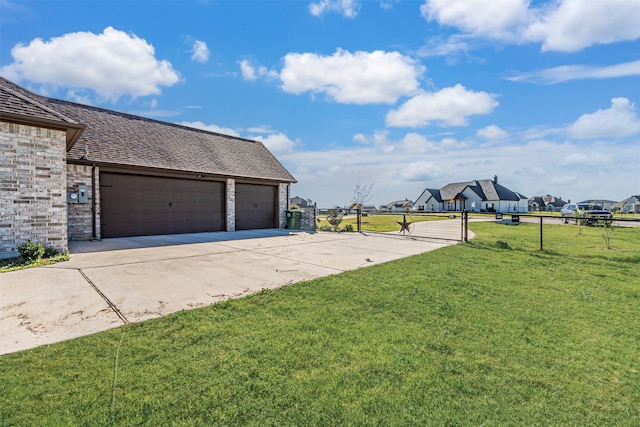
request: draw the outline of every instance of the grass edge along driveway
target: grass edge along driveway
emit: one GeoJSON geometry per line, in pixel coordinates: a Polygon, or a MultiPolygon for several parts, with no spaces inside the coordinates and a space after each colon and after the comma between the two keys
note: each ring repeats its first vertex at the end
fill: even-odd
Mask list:
{"type": "MultiPolygon", "coordinates": [[[[472,224],[476,237],[473,241],[404,259],[298,284],[85,337],[0,357],[0,425],[524,425],[640,425],[640,316],[636,316],[640,300],[637,253],[624,249],[626,239],[638,241],[638,229],[618,234],[612,251],[598,247],[563,254],[520,250],[516,228],[499,229],[510,250],[496,244],[491,224],[472,224]]],[[[566,227],[556,230],[560,233],[576,231],[566,227]]]]}

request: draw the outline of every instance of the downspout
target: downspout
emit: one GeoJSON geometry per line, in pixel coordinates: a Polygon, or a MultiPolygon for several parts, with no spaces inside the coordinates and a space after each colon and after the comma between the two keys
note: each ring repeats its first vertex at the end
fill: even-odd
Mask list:
{"type": "Polygon", "coordinates": [[[285,210],[289,210],[290,196],[290,187],[291,183],[289,183],[287,184],[286,199],[285,210]]]}
{"type": "MultiPolygon", "coordinates": [[[[286,227],[287,222],[286,215],[286,211],[288,211],[290,206],[290,189],[291,183],[287,183],[286,188],[286,194],[285,213],[285,229],[286,227]]],[[[280,223],[279,226],[280,228],[280,223]]]]}
{"type": "Polygon", "coordinates": [[[96,213],[97,215],[96,208],[96,165],[94,162],[92,165],[92,170],[91,183],[92,187],[91,191],[92,197],[92,239],[95,240],[97,239],[97,234],[96,213]]]}

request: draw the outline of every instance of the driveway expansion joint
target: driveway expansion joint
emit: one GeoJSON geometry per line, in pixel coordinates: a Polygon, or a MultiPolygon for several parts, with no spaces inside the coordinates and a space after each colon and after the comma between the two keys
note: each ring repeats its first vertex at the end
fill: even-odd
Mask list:
{"type": "Polygon", "coordinates": [[[87,282],[103,299],[108,305],[122,321],[125,325],[130,323],[124,315],[112,301],[100,290],[82,270],[78,268],[77,270],[84,278],[87,282]]]}

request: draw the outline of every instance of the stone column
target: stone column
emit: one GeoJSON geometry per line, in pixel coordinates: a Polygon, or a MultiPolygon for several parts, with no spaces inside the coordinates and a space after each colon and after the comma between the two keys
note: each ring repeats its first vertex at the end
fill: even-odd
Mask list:
{"type": "Polygon", "coordinates": [[[235,180],[230,178],[226,182],[226,231],[235,231],[235,180]]]}

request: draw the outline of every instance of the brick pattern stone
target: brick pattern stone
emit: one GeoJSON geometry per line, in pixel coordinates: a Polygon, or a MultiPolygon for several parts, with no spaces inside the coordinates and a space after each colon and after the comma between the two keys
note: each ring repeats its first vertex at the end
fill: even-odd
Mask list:
{"type": "MultiPolygon", "coordinates": [[[[93,240],[93,205],[92,178],[92,167],[85,165],[67,164],[67,192],[77,192],[79,185],[86,185],[88,189],[88,194],[89,198],[87,203],[69,203],[67,211],[68,219],[68,238],[70,241],[87,240],[93,240]]],[[[99,168],[96,167],[95,172],[96,212],[96,239],[100,239],[100,229],[99,168]]]]}
{"type": "Polygon", "coordinates": [[[290,184],[286,183],[280,183],[278,190],[278,219],[279,217],[278,226],[279,228],[284,229],[287,223],[286,212],[288,209],[288,189],[290,184]]]}
{"type": "Polygon", "coordinates": [[[226,231],[235,231],[235,179],[228,178],[226,182],[226,231]]]}
{"type": "Polygon", "coordinates": [[[314,206],[312,206],[302,209],[301,226],[301,230],[315,232],[316,230],[316,210],[314,206]]]}
{"type": "Polygon", "coordinates": [[[66,182],[65,154],[66,135],[64,131],[11,123],[1,121],[0,126],[0,148],[1,152],[0,173],[0,257],[18,256],[16,246],[27,240],[32,240],[64,252],[68,251],[67,236],[66,182]]]}

